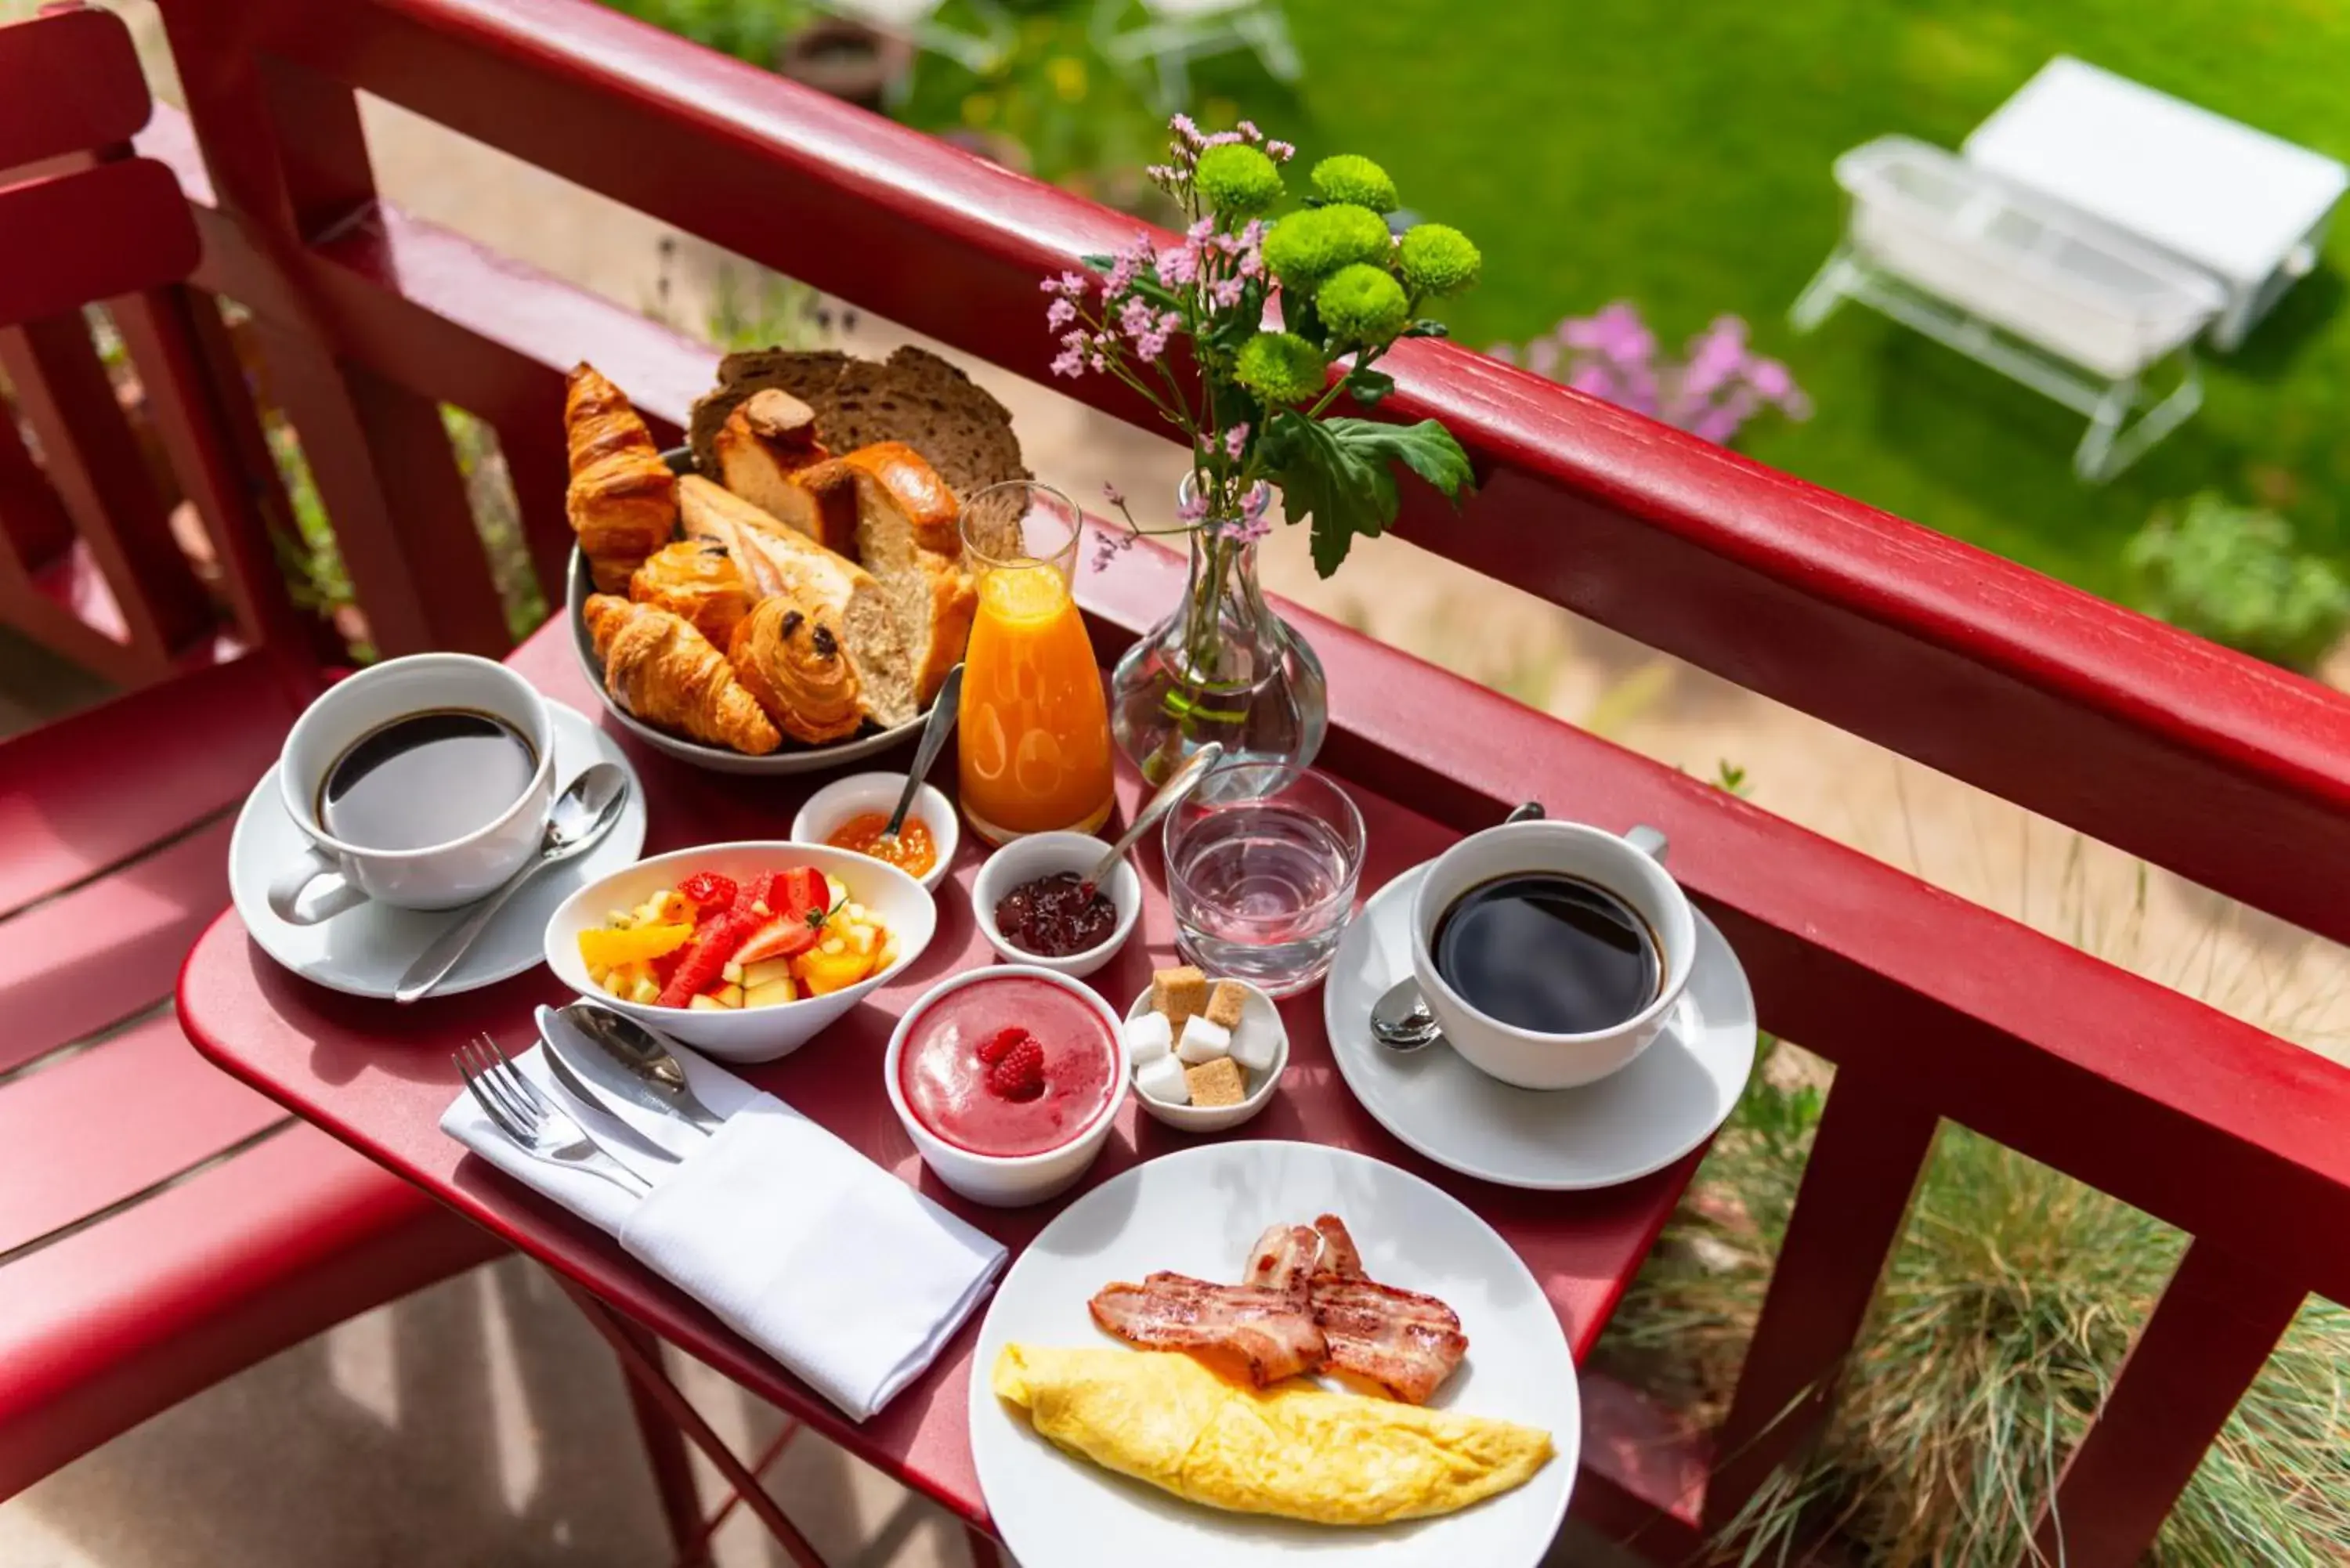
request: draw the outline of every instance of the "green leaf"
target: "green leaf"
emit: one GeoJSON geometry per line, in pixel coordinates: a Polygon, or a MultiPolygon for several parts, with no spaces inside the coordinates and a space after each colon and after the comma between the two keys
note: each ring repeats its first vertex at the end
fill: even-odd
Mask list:
{"type": "Polygon", "coordinates": [[[1109,253],[1085,254],[1079,258],[1083,264],[1093,270],[1106,274],[1114,268],[1116,257],[1109,253]]]}
{"type": "Polygon", "coordinates": [[[1445,338],[1450,337],[1449,327],[1442,322],[1427,318],[1413,320],[1399,336],[1399,338],[1419,337],[1445,338]]]}
{"type": "Polygon", "coordinates": [[[1440,422],[1430,420],[1409,427],[1348,418],[1312,421],[1294,410],[1282,409],[1271,417],[1263,444],[1271,477],[1282,489],[1285,519],[1292,524],[1311,520],[1313,557],[1318,573],[1326,578],[1338,570],[1357,536],[1378,536],[1393,522],[1400,504],[1394,466],[1399,462],[1452,499],[1473,480],[1465,453],[1440,422]]]}

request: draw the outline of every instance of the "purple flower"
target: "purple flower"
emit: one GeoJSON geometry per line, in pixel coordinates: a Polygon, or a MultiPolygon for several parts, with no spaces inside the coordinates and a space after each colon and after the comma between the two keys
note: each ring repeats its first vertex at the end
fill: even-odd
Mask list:
{"type": "Polygon", "coordinates": [[[1235,277],[1222,280],[1212,286],[1211,294],[1214,305],[1220,308],[1229,309],[1237,306],[1244,297],[1246,287],[1245,279],[1235,277]]]}
{"type": "Polygon", "coordinates": [[[1139,295],[1128,296],[1120,307],[1118,319],[1119,327],[1129,337],[1139,338],[1151,329],[1156,320],[1156,315],[1149,302],[1139,295]]]}
{"type": "Polygon", "coordinates": [[[1076,318],[1076,306],[1066,297],[1055,297],[1048,306],[1047,315],[1048,329],[1057,329],[1065,327],[1076,318]]]}
{"type": "Polygon", "coordinates": [[[1170,118],[1170,130],[1185,144],[1196,148],[1201,142],[1201,139],[1195,123],[1188,114],[1179,113],[1170,118]]]}
{"type": "Polygon", "coordinates": [[[1243,119],[1238,122],[1236,129],[1238,133],[1252,144],[1263,142],[1264,136],[1251,120],[1243,119]]]}
{"type": "Polygon", "coordinates": [[[1277,162],[1286,162],[1295,156],[1296,150],[1294,145],[1284,140],[1273,140],[1264,144],[1264,151],[1277,162]]]}
{"type": "Polygon", "coordinates": [[[1169,335],[1162,331],[1150,331],[1135,339],[1135,350],[1137,357],[1145,362],[1155,362],[1164,354],[1169,339],[1169,335]]]}
{"type": "Polygon", "coordinates": [[[1233,425],[1224,432],[1223,442],[1226,457],[1236,462],[1241,458],[1249,436],[1251,427],[1246,421],[1233,425]]]}
{"type": "Polygon", "coordinates": [[[1044,280],[1040,285],[1041,291],[1057,295],[1067,299],[1074,300],[1083,296],[1087,285],[1087,275],[1074,272],[1065,272],[1056,277],[1044,280]]]}
{"type": "Polygon", "coordinates": [[[1559,363],[1561,349],[1555,339],[1539,338],[1527,345],[1526,368],[1537,374],[1546,377],[1554,376],[1559,363]]]}
{"type": "Polygon", "coordinates": [[[1105,482],[1102,487],[1102,493],[1107,503],[1112,506],[1122,509],[1127,506],[1127,499],[1122,492],[1114,483],[1105,482]]]}
{"type": "Polygon", "coordinates": [[[1196,244],[1188,244],[1183,247],[1170,249],[1159,254],[1156,264],[1156,276],[1162,286],[1172,287],[1191,283],[1197,275],[1200,260],[1200,251],[1196,244]]]}
{"type": "Polygon", "coordinates": [[[1196,479],[1193,487],[1180,499],[1176,515],[1179,523],[1188,525],[1196,525],[1207,515],[1208,501],[1199,493],[1196,479]]]}
{"type": "Polygon", "coordinates": [[[1066,349],[1052,361],[1050,368],[1052,373],[1056,376],[1065,376],[1074,379],[1081,376],[1084,367],[1084,359],[1078,348],[1066,349]]]}
{"type": "Polygon", "coordinates": [[[1203,150],[1207,148],[1239,143],[1245,140],[1238,130],[1228,130],[1211,134],[1203,139],[1201,145],[1203,150]]]}
{"type": "Polygon", "coordinates": [[[1097,572],[1106,569],[1134,543],[1136,535],[1130,532],[1121,532],[1105,527],[1093,532],[1094,552],[1090,562],[1091,569],[1097,572]]]}
{"type": "Polygon", "coordinates": [[[1574,318],[1562,322],[1556,335],[1565,347],[1596,352],[1620,361],[1646,359],[1655,353],[1655,340],[1643,323],[1636,308],[1625,301],[1617,301],[1587,318],[1574,318]]]}
{"type": "Polygon", "coordinates": [[[1250,516],[1245,514],[1232,521],[1223,530],[1225,536],[1232,542],[1245,545],[1257,543],[1268,535],[1273,525],[1269,509],[1250,516]]]}

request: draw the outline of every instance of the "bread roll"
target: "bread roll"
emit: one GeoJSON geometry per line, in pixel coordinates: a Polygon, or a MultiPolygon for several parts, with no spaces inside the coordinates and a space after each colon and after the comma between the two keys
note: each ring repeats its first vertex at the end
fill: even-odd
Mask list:
{"type": "Polygon", "coordinates": [[[680,502],[688,535],[725,544],[758,599],[789,593],[803,605],[827,612],[843,641],[869,717],[886,728],[910,722],[918,713],[913,668],[898,618],[877,579],[855,563],[818,545],[737,496],[699,475],[680,480],[680,502]]]}
{"type": "Polygon", "coordinates": [[[853,476],[828,466],[829,452],[814,436],[813,415],[806,403],[777,389],[756,391],[732,412],[713,440],[716,476],[726,488],[778,520],[837,553],[850,555],[855,549],[856,502],[853,476]]]}
{"type": "Polygon", "coordinates": [[[850,452],[837,462],[856,476],[855,556],[879,581],[899,623],[911,669],[918,707],[927,707],[953,665],[963,657],[976,606],[975,587],[962,561],[959,504],[951,490],[922,456],[902,442],[882,442],[850,452]]]}

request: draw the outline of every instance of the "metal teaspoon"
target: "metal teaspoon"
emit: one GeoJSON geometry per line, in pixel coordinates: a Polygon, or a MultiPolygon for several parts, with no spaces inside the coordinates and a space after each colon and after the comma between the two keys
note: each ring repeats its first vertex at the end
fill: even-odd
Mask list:
{"type": "Polygon", "coordinates": [[[393,993],[396,1003],[411,1003],[430,994],[466,954],[509,899],[543,869],[583,852],[602,839],[618,820],[631,791],[628,773],[613,763],[598,762],[577,776],[553,804],[537,855],[498,890],[485,898],[432,942],[412,964],[393,993]]]}
{"type": "MultiPolygon", "coordinates": [[[[1375,1042],[1399,1055],[1415,1053],[1442,1038],[1441,1031],[1429,1008],[1416,979],[1409,975],[1384,992],[1372,1009],[1369,1026],[1375,1042]]],[[[1545,813],[1538,802],[1527,802],[1513,809],[1504,819],[1504,824],[1540,819],[1545,813]]]]}
{"type": "Polygon", "coordinates": [[[959,661],[947,674],[937,693],[905,785],[882,834],[883,838],[897,837],[927,775],[956,723],[960,691],[965,667],[959,661]]]}
{"type": "Polygon", "coordinates": [[[1138,813],[1130,826],[1081,879],[1079,903],[1091,898],[1139,836],[1195,786],[1207,771],[1222,760],[1223,749],[1220,742],[1206,742],[1167,779],[1138,813]]]}

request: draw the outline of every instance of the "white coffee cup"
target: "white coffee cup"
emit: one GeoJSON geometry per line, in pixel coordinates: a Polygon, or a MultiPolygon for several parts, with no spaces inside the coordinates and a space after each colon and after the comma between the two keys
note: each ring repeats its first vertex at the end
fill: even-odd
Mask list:
{"type": "Polygon", "coordinates": [[[1452,1049],[1477,1068],[1503,1082],[1529,1089],[1562,1089],[1589,1084],[1618,1071],[1638,1057],[1662,1032],[1689,981],[1696,946],[1695,919],[1686,894],[1659,864],[1667,847],[1664,835],[1650,827],[1636,827],[1623,836],[1586,825],[1544,819],[1502,825],[1467,836],[1432,862],[1419,883],[1411,910],[1412,969],[1426,1002],[1452,1049]],[[1563,874],[1595,885],[1622,900],[1645,922],[1659,949],[1661,981],[1658,994],[1637,1014],[1608,1029],[1585,1033],[1549,1033],[1517,1026],[1478,1011],[1439,974],[1431,950],[1437,925],[1462,895],[1502,876],[1544,872],[1563,874]]]}
{"type": "Polygon", "coordinates": [[[277,872],[266,895],[272,913],[292,924],[314,924],[369,900],[415,909],[447,909],[472,903],[497,888],[521,869],[537,849],[554,796],[554,731],[547,707],[531,684],[502,664],[468,654],[429,653],[386,660],[350,676],[319,696],[292,726],[278,763],[278,780],[286,813],[310,841],[301,857],[277,872]],[[449,709],[468,710],[502,719],[530,742],[536,765],[521,794],[498,816],[456,840],[422,848],[384,851],[336,839],[318,817],[318,802],[327,774],[352,746],[385,725],[408,715],[449,709]]]}

